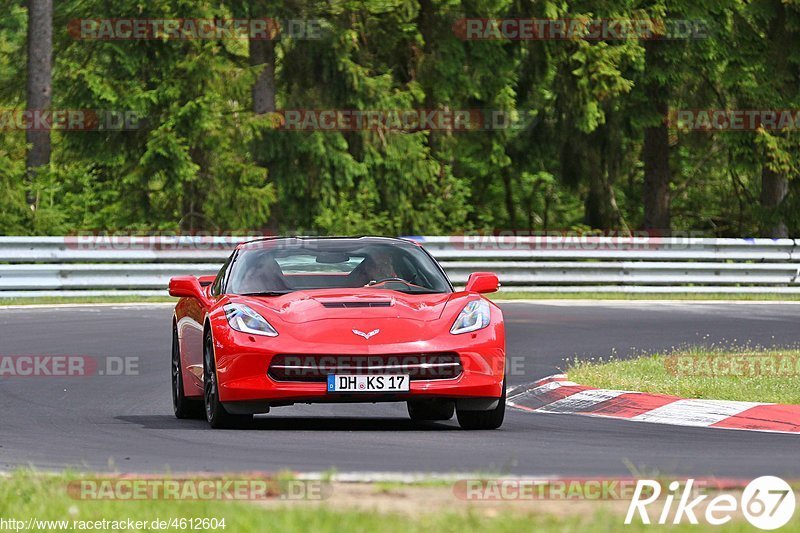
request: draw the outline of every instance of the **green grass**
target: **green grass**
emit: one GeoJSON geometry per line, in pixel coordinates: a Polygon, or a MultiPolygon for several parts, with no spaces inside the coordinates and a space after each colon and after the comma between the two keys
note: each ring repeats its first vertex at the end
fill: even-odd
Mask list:
{"type": "Polygon", "coordinates": [[[99,296],[95,297],[37,297],[15,298],[0,298],[0,307],[4,306],[19,305],[42,305],[65,304],[87,304],[110,303],[128,303],[151,302],[177,302],[177,298],[166,296],[99,296]]]}
{"type": "Polygon", "coordinates": [[[800,349],[772,350],[737,348],[691,348],[666,354],[659,354],[626,360],[613,360],[594,362],[576,360],[566,369],[570,380],[588,386],[609,389],[659,393],[690,398],[800,404],[800,349]]]}
{"type": "MultiPolygon", "coordinates": [[[[516,532],[521,531],[564,532],[629,530],[634,531],[649,531],[652,527],[639,524],[623,526],[623,516],[602,510],[592,515],[557,516],[550,514],[523,514],[503,511],[490,516],[480,512],[480,503],[476,503],[474,509],[458,513],[446,510],[421,508],[419,513],[413,516],[349,510],[322,505],[293,504],[268,507],[252,503],[215,501],[209,502],[135,500],[131,501],[87,501],[70,498],[65,488],[69,480],[78,479],[76,474],[41,476],[28,471],[18,471],[0,480],[0,518],[7,519],[69,520],[71,530],[72,521],[133,520],[151,521],[157,519],[187,518],[192,519],[213,518],[225,520],[225,528],[216,531],[244,532],[271,531],[284,533],[310,531],[321,533],[347,531],[425,532],[430,531],[459,532],[516,532]]],[[[714,530],[725,531],[749,531],[747,524],[739,521],[714,530]]],[[[796,519],[782,530],[800,532],[800,522],[796,519]]],[[[681,525],[672,531],[697,531],[697,526],[681,525]]]]}
{"type": "MultiPolygon", "coordinates": [[[[686,293],[648,294],[614,292],[610,293],[595,293],[591,292],[569,293],[550,293],[514,291],[510,290],[487,295],[494,300],[572,300],[700,300],[704,301],[709,300],[776,301],[800,301],[800,294],[724,294],[718,293],[706,294],[686,293]]],[[[169,302],[177,302],[176,298],[165,296],[106,296],[104,297],[50,297],[0,298],[0,306],[21,305],[85,304],[110,303],[169,302]]]]}

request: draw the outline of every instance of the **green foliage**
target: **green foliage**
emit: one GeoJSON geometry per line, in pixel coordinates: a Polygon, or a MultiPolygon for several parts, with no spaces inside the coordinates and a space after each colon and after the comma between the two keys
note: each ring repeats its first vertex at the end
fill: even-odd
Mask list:
{"type": "MultiPolygon", "coordinates": [[[[289,231],[330,233],[431,234],[478,230],[635,229],[641,224],[644,169],[641,155],[644,129],[665,120],[648,95],[647,87],[659,87],[673,109],[797,109],[800,102],[796,81],[800,57],[800,11],[794,2],[694,0],[567,0],[529,3],[512,0],[336,0],[328,3],[171,0],[101,2],[68,0],[56,3],[54,21],[53,109],[127,110],[139,118],[133,128],[124,131],[54,132],[51,165],[26,178],[24,132],[0,128],[0,233],[64,233],[82,230],[131,231],[289,231]],[[410,110],[497,109],[519,118],[519,128],[473,131],[287,131],[276,128],[270,116],[253,114],[251,89],[263,67],[251,65],[247,40],[79,40],[65,31],[71,20],[85,18],[224,18],[261,16],[324,20],[321,39],[282,38],[274,41],[276,109],[410,110]],[[453,27],[462,17],[502,18],[702,19],[710,29],[708,38],[659,41],[657,46],[638,39],[522,41],[459,39],[453,27]]],[[[763,222],[780,215],[795,233],[800,227],[794,179],[800,169],[800,145],[796,132],[689,132],[670,130],[672,228],[719,236],[756,235],[763,222]],[[765,213],[758,205],[762,167],[791,180],[790,193],[779,213],[765,213]]],[[[0,23],[0,110],[25,108],[26,9],[14,0],[0,0],[5,16],[0,23]]]]}

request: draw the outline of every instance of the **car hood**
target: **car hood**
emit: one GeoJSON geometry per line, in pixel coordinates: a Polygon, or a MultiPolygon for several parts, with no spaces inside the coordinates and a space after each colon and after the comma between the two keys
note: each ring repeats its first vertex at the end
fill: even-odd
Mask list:
{"type": "Polygon", "coordinates": [[[272,297],[232,296],[230,301],[245,303],[266,316],[275,315],[285,322],[298,324],[323,320],[352,320],[382,318],[404,319],[425,322],[436,320],[440,318],[452,293],[423,294],[408,294],[390,290],[366,288],[342,291],[329,289],[296,291],[285,295],[272,297]]]}

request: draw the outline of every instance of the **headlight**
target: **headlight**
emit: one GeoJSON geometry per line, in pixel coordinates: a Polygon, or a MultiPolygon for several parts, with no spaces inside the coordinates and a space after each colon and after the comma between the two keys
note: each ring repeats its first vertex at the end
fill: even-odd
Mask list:
{"type": "Polygon", "coordinates": [[[468,303],[460,313],[454,323],[450,331],[453,334],[460,334],[479,330],[488,326],[490,322],[490,311],[489,304],[484,300],[475,300],[468,303]]]}
{"type": "Polygon", "coordinates": [[[273,337],[278,335],[277,331],[273,328],[270,323],[254,310],[243,304],[227,304],[223,308],[230,327],[238,331],[258,335],[273,337]]]}

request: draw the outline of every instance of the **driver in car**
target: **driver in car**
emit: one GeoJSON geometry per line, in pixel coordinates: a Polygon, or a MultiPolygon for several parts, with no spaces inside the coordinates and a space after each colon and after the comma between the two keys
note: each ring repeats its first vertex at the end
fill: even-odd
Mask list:
{"type": "Polygon", "coordinates": [[[379,249],[372,254],[366,257],[363,263],[363,275],[365,279],[364,286],[389,278],[395,278],[399,277],[396,272],[392,256],[388,253],[379,249]]]}
{"type": "Polygon", "coordinates": [[[263,257],[247,272],[247,277],[243,280],[241,292],[287,291],[288,287],[284,280],[281,269],[276,260],[270,257],[263,257]]]}

